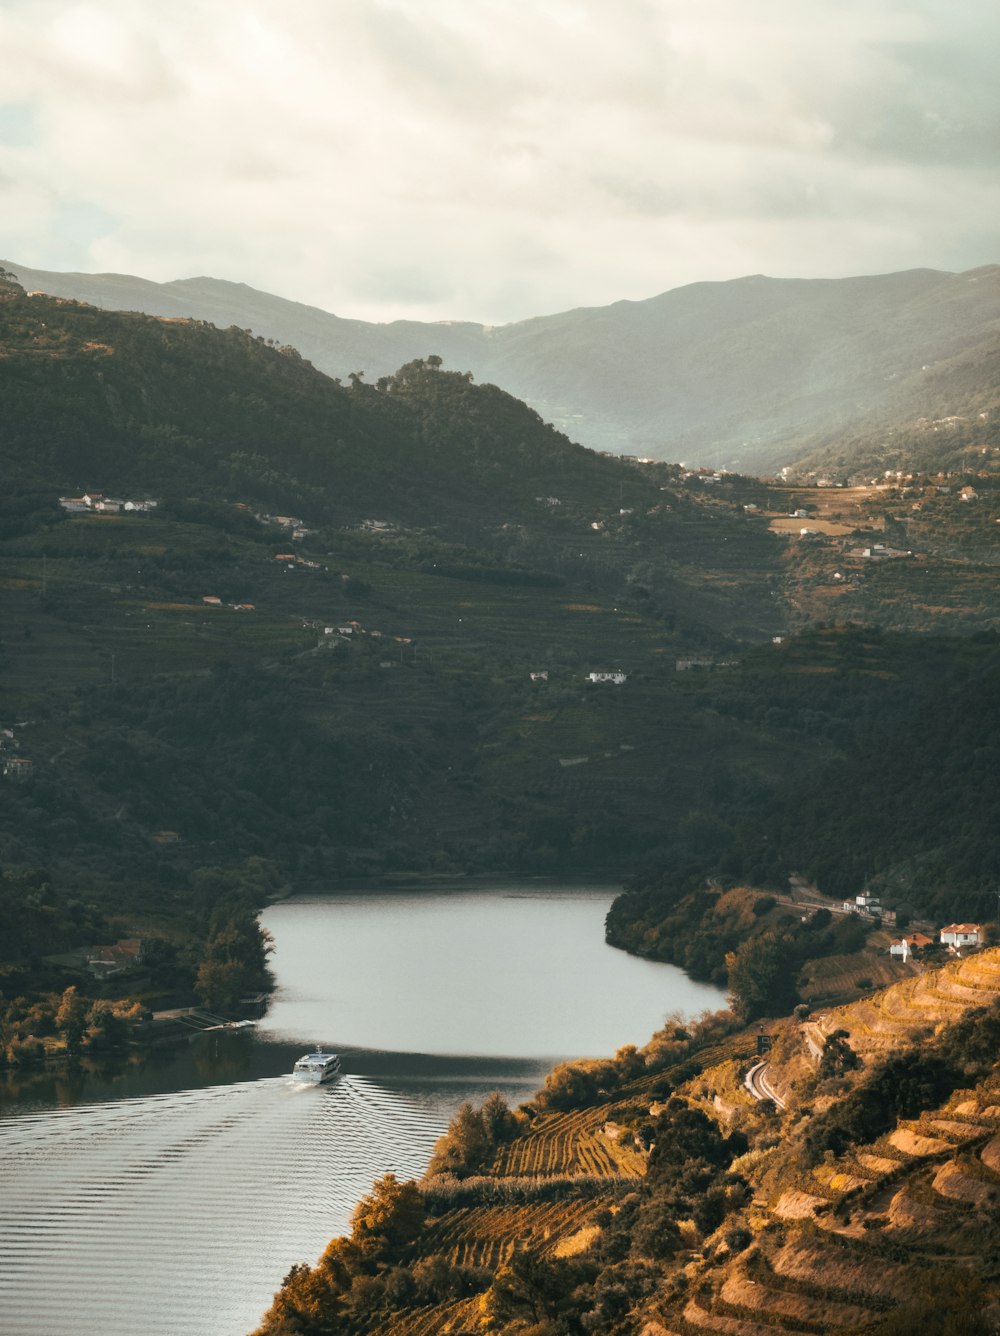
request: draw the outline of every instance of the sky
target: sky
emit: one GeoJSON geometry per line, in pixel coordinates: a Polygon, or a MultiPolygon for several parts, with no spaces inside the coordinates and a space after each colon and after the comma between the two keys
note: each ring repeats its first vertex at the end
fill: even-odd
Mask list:
{"type": "Polygon", "coordinates": [[[168,0],[0,0],[0,256],[36,268],[129,273],[160,281],[208,273],[361,319],[468,319],[495,324],[577,307],[646,297],[686,283],[748,275],[831,277],[923,267],[958,270],[1000,261],[1000,78],[1000,5],[988,0],[168,0]]]}

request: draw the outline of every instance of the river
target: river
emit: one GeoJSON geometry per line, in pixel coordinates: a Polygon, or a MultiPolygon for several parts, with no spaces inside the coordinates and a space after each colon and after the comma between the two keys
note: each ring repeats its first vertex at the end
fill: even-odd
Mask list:
{"type": "Polygon", "coordinates": [[[354,1204],[381,1172],[418,1176],[457,1104],[501,1088],[512,1102],[528,1098],[555,1060],[611,1053],[624,1042],[643,1043],[669,1011],[695,1013],[724,1004],[716,989],[694,983],[673,967],[637,960],[605,945],[602,924],[615,888],[495,882],[457,888],[294,897],[264,910],[262,921],[274,936],[277,994],[255,1033],[207,1034],[177,1048],[87,1071],[65,1068],[5,1082],[0,1091],[0,1330],[21,1336],[160,1336],[241,1336],[252,1328],[291,1263],[314,1260],[330,1236],[346,1231],[354,1204]],[[303,1089],[287,1076],[295,1057],[318,1042],[341,1051],[346,1076],[331,1086],[303,1089]]]}

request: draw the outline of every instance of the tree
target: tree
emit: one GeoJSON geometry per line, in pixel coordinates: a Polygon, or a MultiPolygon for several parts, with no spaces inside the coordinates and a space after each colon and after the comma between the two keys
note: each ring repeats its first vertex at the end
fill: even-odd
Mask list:
{"type": "Polygon", "coordinates": [[[87,1022],[87,1003],[78,993],[75,986],[70,986],[63,993],[55,1020],[56,1028],[63,1036],[69,1049],[75,1049],[79,1046],[85,1031],[87,1022]]]}
{"type": "Polygon", "coordinates": [[[849,1032],[843,1029],[837,1029],[826,1037],[818,1071],[821,1079],[838,1075],[860,1068],[861,1060],[847,1041],[850,1037],[849,1032]]]}
{"type": "Polygon", "coordinates": [[[351,1240],[361,1254],[371,1260],[387,1261],[395,1259],[407,1245],[417,1237],[423,1227],[424,1217],[424,1199],[415,1182],[400,1182],[393,1173],[388,1173],[375,1182],[371,1193],[361,1199],[353,1214],[351,1240]]]}
{"type": "Polygon", "coordinates": [[[431,1168],[435,1174],[448,1173],[461,1177],[482,1168],[491,1148],[491,1140],[485,1128],[482,1114],[474,1109],[470,1102],[465,1102],[459,1108],[453,1118],[445,1135],[437,1142],[431,1168]]]}
{"type": "Polygon", "coordinates": [[[195,984],[195,991],[202,1005],[208,1010],[221,1013],[234,1009],[248,986],[248,969],[239,960],[205,960],[199,967],[195,984]]]}
{"type": "MultiPolygon", "coordinates": [[[[578,1280],[575,1268],[564,1259],[546,1258],[526,1249],[514,1253],[508,1262],[497,1272],[492,1285],[480,1302],[486,1330],[507,1329],[507,1323],[528,1321],[547,1331],[541,1324],[564,1322],[572,1318],[572,1294],[578,1280]]],[[[568,1329],[560,1323],[556,1330],[568,1329]]]]}
{"type": "Polygon", "coordinates": [[[482,1105],[480,1111],[483,1127],[491,1143],[491,1147],[495,1147],[514,1134],[518,1126],[516,1117],[511,1111],[501,1091],[492,1091],[482,1105]]]}
{"type": "Polygon", "coordinates": [[[121,1015],[113,1002],[102,999],[94,1002],[87,1013],[87,1047],[96,1049],[113,1048],[121,1046],[126,1043],[128,1036],[128,1024],[125,1018],[121,1015]]]}
{"type": "Polygon", "coordinates": [[[629,1081],[643,1074],[645,1070],[645,1059],[636,1046],[630,1044],[622,1047],[615,1053],[615,1064],[618,1070],[622,1081],[629,1081]]]}
{"type": "Polygon", "coordinates": [[[769,931],[746,940],[736,952],[729,952],[726,956],[731,1002],[734,1011],[745,1021],[766,1015],[780,1015],[789,1012],[798,999],[794,981],[797,964],[793,940],[786,934],[769,931]]]}
{"type": "Polygon", "coordinates": [[[438,1140],[429,1171],[431,1175],[452,1174],[460,1178],[489,1166],[498,1145],[512,1136],[519,1125],[500,1091],[494,1091],[488,1096],[478,1111],[468,1101],[460,1107],[454,1116],[445,1135],[438,1140]]]}
{"type": "Polygon", "coordinates": [[[337,1322],[343,1310],[342,1290],[336,1281],[320,1267],[312,1269],[305,1264],[295,1264],[288,1272],[261,1324],[252,1336],[317,1336],[337,1330],[337,1322]]]}

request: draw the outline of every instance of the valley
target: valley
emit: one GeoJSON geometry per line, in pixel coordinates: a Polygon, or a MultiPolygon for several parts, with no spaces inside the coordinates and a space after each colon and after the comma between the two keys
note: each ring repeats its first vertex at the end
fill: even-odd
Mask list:
{"type": "Polygon", "coordinates": [[[24,266],[4,260],[29,290],[104,307],[251,331],[280,345],[292,346],[327,375],[343,378],[362,371],[373,382],[428,351],[527,402],[547,421],[592,449],[765,475],[787,468],[807,479],[831,471],[842,480],[889,468],[997,466],[999,406],[990,370],[997,354],[997,265],[952,274],[929,269],[833,280],[778,279],[756,273],[726,282],[692,283],[643,300],[580,308],[492,327],[463,321],[369,323],[342,317],[239,284],[201,277],[159,284],[124,274],[57,273],[24,266]]]}
{"type": "Polygon", "coordinates": [[[228,1017],[272,988],[260,911],[300,892],[463,884],[463,878],[593,876],[625,887],[607,913],[607,939],[645,969],[672,967],[730,995],[734,1010],[667,1021],[649,1042],[557,1068],[521,1108],[462,1111],[417,1188],[379,1180],[365,1225],[289,1274],[262,1332],[600,1331],[685,1336],[700,1331],[900,1331],[922,1258],[947,1258],[944,1292],[979,1315],[994,1301],[995,1275],[974,1253],[993,1238],[994,950],[940,967],[942,954],[900,963],[887,953],[898,932],[994,919],[1000,740],[999,480],[986,449],[926,449],[852,454],[835,478],[820,456],[783,478],[601,454],[574,443],[523,403],[425,348],[373,379],[332,380],[286,344],[190,316],[125,314],[26,291],[10,278],[0,285],[0,452],[6,483],[0,503],[0,877],[3,1061],[14,1086],[53,1065],[133,1059],[153,1012],[199,1002],[228,1017]],[[785,1107],[754,1098],[743,1082],[763,1031],[771,1040],[766,1079],[785,1107]],[[862,892],[880,901],[879,915],[835,911],[862,892]],[[897,1103],[886,1098],[884,1070],[908,1074],[897,1103]],[[111,961],[110,974],[92,969],[98,943],[111,961]]]}

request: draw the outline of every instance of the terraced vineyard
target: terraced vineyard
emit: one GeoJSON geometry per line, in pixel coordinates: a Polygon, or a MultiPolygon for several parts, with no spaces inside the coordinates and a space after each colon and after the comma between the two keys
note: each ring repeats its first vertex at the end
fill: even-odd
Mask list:
{"type": "Polygon", "coordinates": [[[611,1113],[610,1109],[600,1108],[567,1114],[547,1115],[526,1135],[501,1148],[490,1172],[500,1177],[548,1177],[580,1174],[595,1177],[640,1177],[644,1170],[644,1160],[641,1154],[621,1145],[600,1129],[611,1113]]]}
{"type": "Polygon", "coordinates": [[[388,1325],[371,1328],[371,1336],[436,1336],[440,1333],[463,1332],[473,1329],[479,1300],[475,1298],[431,1305],[405,1316],[394,1317],[388,1325]]]}
{"type": "Polygon", "coordinates": [[[807,1028],[820,1040],[838,1029],[845,1029],[851,1034],[851,1045],[860,1054],[873,1056],[893,1049],[901,1039],[911,1037],[958,1019],[972,1007],[987,1005],[1000,995],[1000,951],[993,950],[977,954],[897,983],[872,998],[820,1013],[812,1018],[807,1028]]]}
{"type": "Polygon", "coordinates": [[[519,1248],[527,1247],[544,1254],[551,1253],[586,1226],[595,1214],[595,1202],[589,1199],[561,1201],[515,1206],[481,1206],[455,1209],[429,1226],[424,1235],[421,1246],[442,1257],[453,1265],[485,1267],[495,1271],[519,1248]]]}
{"type": "Polygon", "coordinates": [[[684,1320],[700,1330],[749,1336],[777,1325],[790,1332],[830,1332],[872,1321],[881,1313],[914,1296],[916,1267],[959,1271],[984,1253],[982,1209],[991,1211],[1000,1197],[1000,1080],[995,1079],[959,1094],[940,1109],[902,1123],[888,1136],[823,1170],[820,1193],[789,1189],[777,1204],[774,1212],[785,1228],[761,1236],[757,1245],[729,1270],[718,1289],[707,1289],[684,1310],[684,1320]]]}
{"type": "MultiPolygon", "coordinates": [[[[968,1288],[969,1272],[997,1254],[1000,1193],[1000,1070],[913,1118],[902,1118],[883,1135],[832,1159],[825,1159],[768,1203],[758,1200],[754,1243],[720,1274],[709,1271],[669,1324],[670,1336],[716,1333],[732,1336],[763,1336],[777,1328],[796,1336],[858,1329],[897,1307],[913,1303],[922,1276],[931,1274],[961,1291],[968,1288]]],[[[992,949],[897,984],[871,1000],[835,1010],[818,1019],[817,1034],[847,1027],[853,1045],[873,1061],[1000,996],[1000,951],[992,949]]]]}

